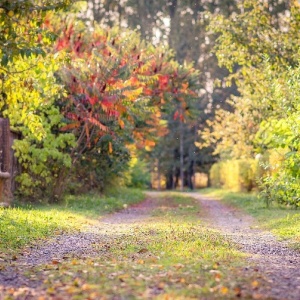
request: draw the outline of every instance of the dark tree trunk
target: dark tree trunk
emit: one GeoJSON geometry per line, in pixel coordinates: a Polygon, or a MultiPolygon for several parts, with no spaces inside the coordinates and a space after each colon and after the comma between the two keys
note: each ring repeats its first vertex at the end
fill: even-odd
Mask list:
{"type": "Polygon", "coordinates": [[[11,145],[12,147],[9,119],[0,118],[0,203],[4,203],[8,206],[11,201],[12,197],[11,186],[11,176],[12,178],[11,169],[11,145]]]}

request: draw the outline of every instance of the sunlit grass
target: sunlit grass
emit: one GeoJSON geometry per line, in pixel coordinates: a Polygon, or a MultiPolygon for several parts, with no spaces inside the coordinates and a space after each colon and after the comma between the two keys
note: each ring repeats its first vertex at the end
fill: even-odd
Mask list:
{"type": "Polygon", "coordinates": [[[256,194],[236,193],[220,189],[204,189],[199,191],[200,193],[207,196],[221,199],[229,204],[234,205],[246,211],[256,218],[262,228],[270,230],[275,234],[282,238],[291,240],[295,247],[300,248],[300,211],[294,209],[290,207],[282,206],[275,203],[270,206],[268,209],[265,204],[256,194]]]}
{"type": "Polygon", "coordinates": [[[94,195],[96,194],[77,196],[70,196],[66,197],[65,201],[59,205],[28,205],[20,204],[12,208],[0,208],[0,252],[8,253],[12,253],[20,248],[37,240],[45,238],[65,231],[69,231],[77,230],[90,223],[92,219],[97,219],[103,214],[122,209],[124,205],[129,205],[141,201],[144,197],[140,190],[128,189],[121,189],[116,192],[112,192],[106,196],[94,195]]]}

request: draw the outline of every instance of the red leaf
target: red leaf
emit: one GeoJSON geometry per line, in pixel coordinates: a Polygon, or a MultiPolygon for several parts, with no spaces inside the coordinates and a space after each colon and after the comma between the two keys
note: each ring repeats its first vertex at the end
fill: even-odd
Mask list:
{"type": "Polygon", "coordinates": [[[174,119],[175,121],[178,117],[179,115],[179,112],[177,110],[174,115],[174,119]]]}
{"type": "Polygon", "coordinates": [[[91,105],[94,105],[98,102],[98,98],[96,97],[88,97],[88,99],[91,105]]]}
{"type": "Polygon", "coordinates": [[[159,81],[159,87],[160,89],[164,89],[168,86],[169,80],[169,76],[167,75],[159,75],[158,79],[159,81]]]}

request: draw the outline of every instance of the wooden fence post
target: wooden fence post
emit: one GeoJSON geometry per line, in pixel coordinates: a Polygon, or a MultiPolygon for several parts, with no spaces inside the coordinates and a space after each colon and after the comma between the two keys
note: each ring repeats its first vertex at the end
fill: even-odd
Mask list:
{"type": "Polygon", "coordinates": [[[11,153],[10,132],[9,119],[0,118],[0,205],[9,205],[12,198],[11,185],[11,164],[10,151],[11,153]]]}

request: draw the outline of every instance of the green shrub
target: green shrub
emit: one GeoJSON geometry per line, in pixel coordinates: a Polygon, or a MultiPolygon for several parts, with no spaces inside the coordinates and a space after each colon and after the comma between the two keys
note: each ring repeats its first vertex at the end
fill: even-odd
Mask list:
{"type": "Polygon", "coordinates": [[[256,183],[258,178],[257,176],[258,170],[258,160],[252,159],[242,160],[228,160],[219,162],[213,165],[210,171],[211,186],[216,187],[220,187],[228,189],[234,191],[251,191],[252,189],[258,187],[256,183]]]}
{"type": "Polygon", "coordinates": [[[130,164],[129,175],[129,179],[127,184],[129,187],[140,188],[146,188],[150,186],[151,180],[151,176],[148,165],[143,161],[135,158],[131,160],[130,164]]]}
{"type": "Polygon", "coordinates": [[[265,201],[268,207],[272,202],[277,202],[277,203],[295,207],[296,208],[300,206],[300,156],[299,152],[289,152],[285,151],[285,155],[278,156],[282,159],[278,160],[274,160],[275,154],[273,154],[273,159],[269,159],[269,163],[264,166],[267,171],[264,177],[260,180],[260,195],[265,201]]]}

